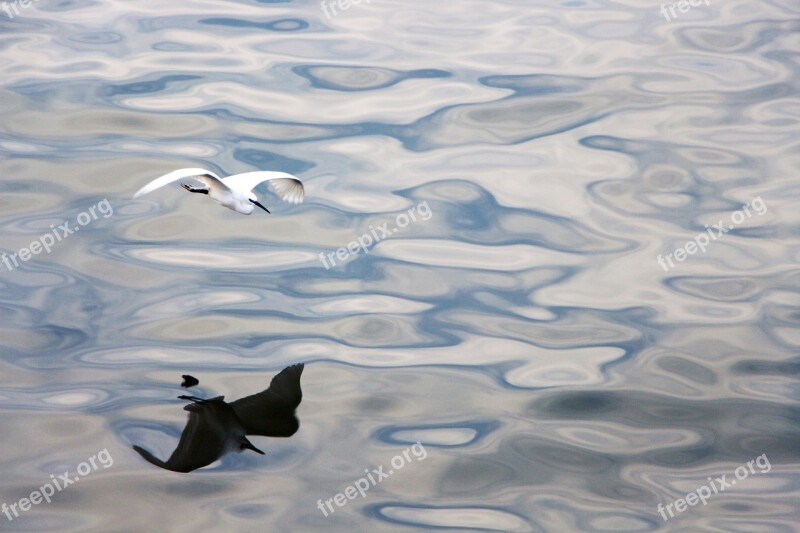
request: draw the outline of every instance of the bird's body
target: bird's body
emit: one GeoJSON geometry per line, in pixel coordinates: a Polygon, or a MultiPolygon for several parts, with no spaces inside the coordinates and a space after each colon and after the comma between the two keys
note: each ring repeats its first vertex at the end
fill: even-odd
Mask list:
{"type": "Polygon", "coordinates": [[[173,171],[154,180],[142,187],[133,197],[137,198],[170,183],[183,179],[194,179],[205,186],[198,188],[183,184],[183,188],[194,193],[200,193],[208,195],[221,205],[237,212],[248,215],[252,213],[256,206],[260,207],[269,213],[265,206],[260,204],[256,196],[252,191],[256,186],[265,181],[269,182],[273,189],[282,200],[291,203],[301,203],[304,198],[304,188],[302,182],[294,176],[283,172],[263,171],[250,172],[222,178],[211,172],[201,168],[187,168],[173,171]]]}
{"type": "Polygon", "coordinates": [[[247,439],[247,435],[286,437],[293,435],[300,426],[294,412],[302,399],[300,380],[304,365],[300,364],[288,367],[275,376],[266,390],[230,403],[225,402],[222,396],[207,400],[190,396],[179,397],[193,402],[183,408],[189,412],[188,422],[181,435],[178,445],[168,460],[164,462],[139,446],[132,447],[147,461],[162,468],[178,472],[188,472],[209,465],[227,453],[234,451],[239,452],[249,449],[264,454],[247,439]]]}
{"type": "Polygon", "coordinates": [[[160,460],[139,446],[134,446],[134,450],[151,463],[162,468],[178,472],[188,472],[209,465],[228,452],[249,449],[264,454],[247,440],[244,428],[229,405],[224,400],[223,396],[207,400],[194,401],[183,409],[189,411],[188,422],[182,433],[178,446],[166,462],[160,460]]]}

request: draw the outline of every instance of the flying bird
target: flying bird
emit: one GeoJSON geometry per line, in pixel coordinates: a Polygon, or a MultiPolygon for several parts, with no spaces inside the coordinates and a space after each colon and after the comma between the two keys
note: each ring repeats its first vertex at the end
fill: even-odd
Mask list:
{"type": "Polygon", "coordinates": [[[224,396],[208,399],[186,396],[178,397],[192,402],[183,409],[189,412],[188,421],[175,450],[165,463],[140,446],[132,446],[147,461],[162,468],[177,472],[188,472],[208,465],[231,451],[240,452],[248,449],[263,455],[263,451],[259,450],[247,439],[247,435],[279,437],[290,437],[299,429],[299,422],[295,415],[295,411],[302,399],[300,380],[304,365],[298,364],[284,369],[272,379],[269,387],[262,392],[228,403],[224,401],[224,396]]]}
{"type": "Polygon", "coordinates": [[[275,193],[284,201],[295,204],[303,203],[304,195],[304,188],[302,182],[294,176],[284,172],[264,171],[257,171],[233,175],[225,178],[221,178],[212,172],[199,168],[187,168],[173,171],[152,181],[135,193],[134,198],[140,197],[175,181],[183,179],[193,179],[201,183],[204,187],[193,187],[184,183],[180,185],[189,192],[208,195],[221,205],[230,209],[249,216],[257,206],[269,213],[271,212],[259,202],[257,196],[251,191],[262,182],[268,181],[275,193]]]}

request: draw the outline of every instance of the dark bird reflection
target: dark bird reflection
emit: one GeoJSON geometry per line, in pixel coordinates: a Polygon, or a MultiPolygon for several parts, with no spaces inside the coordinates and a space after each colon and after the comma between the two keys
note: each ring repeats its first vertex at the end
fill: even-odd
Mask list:
{"type": "Polygon", "coordinates": [[[180,387],[187,388],[193,387],[199,384],[199,380],[196,378],[190,375],[182,375],[183,381],[180,387]]]}
{"type": "Polygon", "coordinates": [[[228,403],[224,401],[224,396],[208,399],[186,396],[178,397],[192,402],[183,409],[189,412],[188,422],[182,433],[177,447],[168,460],[164,462],[139,446],[132,447],[149,462],[162,468],[178,472],[188,472],[208,465],[231,451],[239,452],[249,449],[263,455],[262,451],[257,448],[247,439],[247,435],[278,437],[289,437],[299,429],[299,422],[295,415],[295,411],[302,399],[300,380],[304,365],[298,364],[286,368],[273,378],[268,388],[262,392],[228,403]]]}

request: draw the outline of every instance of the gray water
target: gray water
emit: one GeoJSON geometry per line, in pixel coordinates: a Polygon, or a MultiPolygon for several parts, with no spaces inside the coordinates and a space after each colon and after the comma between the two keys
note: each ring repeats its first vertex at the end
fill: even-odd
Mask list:
{"type": "Polygon", "coordinates": [[[800,305],[798,37],[800,6],[791,0],[713,0],[673,7],[645,1],[365,1],[327,14],[316,1],[37,1],[0,11],[0,245],[9,264],[0,263],[0,399],[2,434],[0,503],[18,506],[0,516],[0,530],[17,531],[656,531],[797,531],[800,476],[798,386],[800,305]],[[289,439],[251,438],[266,454],[230,454],[203,470],[178,475],[149,465],[131,449],[135,443],[167,458],[185,423],[179,376],[189,372],[202,382],[193,394],[237,399],[265,388],[278,370],[305,362],[299,431],[289,439]],[[134,191],[155,177],[180,167],[203,167],[222,175],[269,169],[297,174],[307,186],[305,204],[283,204],[264,185],[256,191],[273,214],[240,215],[173,185],[134,200],[134,191]],[[22,511],[20,501],[66,472],[81,479],[22,511]],[[373,471],[394,472],[357,494],[347,490],[373,471]],[[376,242],[354,252],[345,249],[366,234],[376,242]]]}

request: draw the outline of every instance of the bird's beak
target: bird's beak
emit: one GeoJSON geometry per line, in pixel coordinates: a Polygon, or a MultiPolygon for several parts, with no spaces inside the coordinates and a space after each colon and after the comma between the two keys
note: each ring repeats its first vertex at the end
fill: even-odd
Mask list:
{"type": "Polygon", "coordinates": [[[264,207],[261,203],[256,200],[250,200],[253,204],[259,207],[268,213],[272,214],[271,213],[268,209],[264,207]]]}
{"type": "Polygon", "coordinates": [[[253,451],[262,455],[265,455],[265,453],[254,446],[248,439],[244,438],[242,444],[243,449],[249,449],[253,451]]]}

